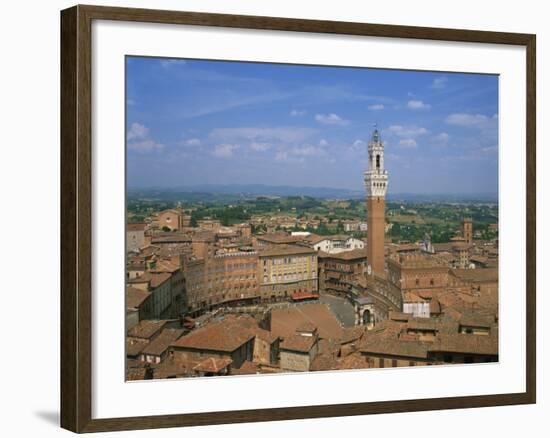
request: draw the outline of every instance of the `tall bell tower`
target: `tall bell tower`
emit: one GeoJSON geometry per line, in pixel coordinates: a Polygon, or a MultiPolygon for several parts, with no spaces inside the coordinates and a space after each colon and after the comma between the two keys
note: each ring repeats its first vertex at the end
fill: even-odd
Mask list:
{"type": "Polygon", "coordinates": [[[384,168],[384,146],[377,128],[376,124],[371,139],[368,144],[368,169],[364,174],[364,178],[367,197],[367,255],[368,271],[369,275],[375,274],[383,276],[385,263],[384,259],[385,223],[385,198],[388,181],[388,173],[384,168]]]}

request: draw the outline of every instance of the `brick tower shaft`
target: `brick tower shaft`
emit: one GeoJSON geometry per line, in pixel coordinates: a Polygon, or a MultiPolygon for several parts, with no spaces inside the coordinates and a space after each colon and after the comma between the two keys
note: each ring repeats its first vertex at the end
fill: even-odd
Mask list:
{"type": "Polygon", "coordinates": [[[385,226],[385,197],[367,197],[367,210],[368,214],[367,221],[367,260],[372,272],[381,276],[384,272],[384,268],[385,264],[384,257],[385,226]]]}

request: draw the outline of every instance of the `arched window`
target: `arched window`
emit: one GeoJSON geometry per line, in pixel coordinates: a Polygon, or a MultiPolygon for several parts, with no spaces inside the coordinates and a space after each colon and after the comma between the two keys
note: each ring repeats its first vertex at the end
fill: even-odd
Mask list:
{"type": "Polygon", "coordinates": [[[376,155],[376,168],[379,169],[380,169],[380,155],[376,155]]]}

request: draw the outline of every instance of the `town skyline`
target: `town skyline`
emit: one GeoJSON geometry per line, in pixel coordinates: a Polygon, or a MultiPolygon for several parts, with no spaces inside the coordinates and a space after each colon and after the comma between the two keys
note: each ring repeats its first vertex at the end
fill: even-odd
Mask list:
{"type": "Polygon", "coordinates": [[[378,125],[386,150],[386,168],[395,175],[387,193],[450,194],[498,193],[498,77],[487,75],[303,66],[211,61],[174,60],[130,57],[127,61],[127,183],[129,188],[164,188],[218,185],[252,185],[346,189],[362,192],[362,175],[367,167],[367,143],[374,124],[378,125]]]}

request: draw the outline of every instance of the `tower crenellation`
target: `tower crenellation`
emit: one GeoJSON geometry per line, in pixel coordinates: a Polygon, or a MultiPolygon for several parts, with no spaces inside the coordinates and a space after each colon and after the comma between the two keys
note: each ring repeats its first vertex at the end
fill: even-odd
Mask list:
{"type": "Polygon", "coordinates": [[[379,132],[376,127],[368,144],[368,169],[364,174],[365,185],[368,197],[374,196],[379,197],[385,197],[388,181],[388,173],[384,166],[384,146],[379,132]]]}

